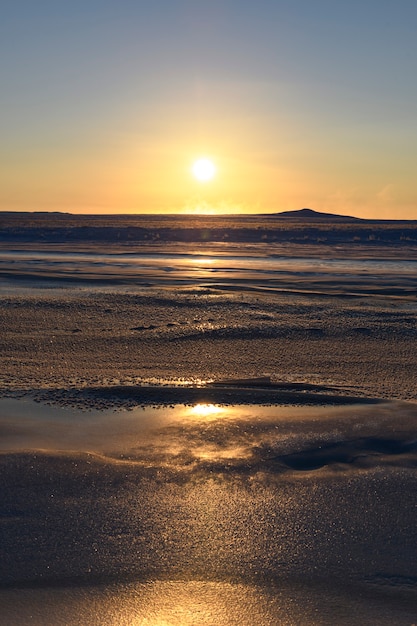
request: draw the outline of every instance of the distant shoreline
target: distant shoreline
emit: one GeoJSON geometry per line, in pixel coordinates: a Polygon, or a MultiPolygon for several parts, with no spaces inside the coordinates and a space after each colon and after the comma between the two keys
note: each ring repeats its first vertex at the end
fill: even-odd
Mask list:
{"type": "Polygon", "coordinates": [[[221,215],[144,215],[78,215],[42,212],[36,213],[0,212],[0,243],[36,243],[40,244],[87,243],[152,243],[173,242],[196,243],[288,243],[304,245],[365,245],[371,248],[377,246],[392,247],[417,246],[417,221],[370,220],[316,213],[312,215],[299,212],[292,212],[281,214],[221,215]]]}

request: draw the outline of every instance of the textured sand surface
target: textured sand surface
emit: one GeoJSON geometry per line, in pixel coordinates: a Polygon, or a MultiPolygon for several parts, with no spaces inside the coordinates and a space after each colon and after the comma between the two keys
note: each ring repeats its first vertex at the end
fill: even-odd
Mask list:
{"type": "Polygon", "coordinates": [[[0,391],[50,388],[57,389],[164,381],[197,382],[232,376],[257,376],[268,374],[274,380],[316,383],[354,389],[354,393],[383,398],[417,399],[417,361],[415,357],[417,344],[416,305],[406,299],[350,298],[269,293],[225,292],[219,289],[157,290],[71,288],[61,289],[23,290],[3,297],[0,302],[0,391]]]}

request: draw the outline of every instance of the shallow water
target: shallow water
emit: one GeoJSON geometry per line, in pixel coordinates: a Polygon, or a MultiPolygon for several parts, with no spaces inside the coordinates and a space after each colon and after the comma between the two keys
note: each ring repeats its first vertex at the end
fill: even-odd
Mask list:
{"type": "Polygon", "coordinates": [[[116,244],[113,251],[93,247],[90,251],[76,251],[64,244],[47,249],[34,250],[25,248],[0,250],[0,275],[5,282],[10,279],[92,281],[142,285],[193,285],[249,288],[254,287],[302,292],[321,291],[328,293],[379,293],[400,295],[415,294],[417,271],[417,260],[408,258],[406,254],[399,252],[396,258],[384,251],[367,256],[351,251],[334,249],[334,256],[329,256],[329,250],[318,246],[311,255],[304,255],[299,246],[276,246],[272,244],[242,245],[202,245],[196,248],[195,244],[183,243],[180,249],[174,245],[146,247],[144,251],[138,249],[121,252],[116,244]]]}
{"type": "MultiPolygon", "coordinates": [[[[103,458],[141,463],[148,467],[167,467],[188,472],[202,466],[205,471],[211,463],[221,471],[223,463],[227,470],[252,471],[264,468],[274,472],[292,469],[314,469],[342,462],[344,473],[361,465],[383,465],[395,459],[395,465],[414,466],[414,456],[417,465],[417,439],[415,432],[417,404],[402,402],[381,402],[351,405],[351,398],[323,396],[326,400],[321,406],[299,406],[252,404],[232,405],[207,403],[147,406],[139,399],[133,404],[122,388],[120,406],[111,406],[104,388],[102,395],[96,390],[94,403],[86,409],[44,404],[29,399],[0,398],[0,451],[14,453],[37,451],[69,454],[91,453],[103,458]],[[342,406],[331,406],[337,399],[342,406]],[[110,405],[106,410],[102,407],[106,402],[110,405]]],[[[193,389],[183,389],[180,393],[191,398],[193,389]]],[[[222,388],[211,388],[215,394],[222,394],[222,388]]],[[[306,394],[293,394],[299,402],[306,394]]],[[[258,395],[265,395],[268,391],[262,390],[258,395]]]]}

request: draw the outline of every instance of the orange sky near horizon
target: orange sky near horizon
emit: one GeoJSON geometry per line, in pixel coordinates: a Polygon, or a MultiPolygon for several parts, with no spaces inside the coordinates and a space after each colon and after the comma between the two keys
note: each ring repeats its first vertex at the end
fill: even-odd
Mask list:
{"type": "Polygon", "coordinates": [[[0,210],[27,211],[62,211],[74,213],[269,213],[309,207],[317,211],[377,219],[417,219],[417,129],[415,112],[417,104],[417,41],[412,25],[417,21],[417,4],[406,0],[400,11],[386,0],[340,4],[326,0],[289,2],[264,0],[255,5],[244,0],[206,3],[184,0],[144,6],[124,0],[116,4],[107,0],[76,0],[66,6],[49,2],[45,7],[23,0],[4,9],[0,54],[9,61],[0,68],[1,91],[0,100],[0,210]],[[212,159],[218,169],[215,178],[202,184],[192,176],[191,166],[201,155],[212,159]]]}
{"type": "Polygon", "coordinates": [[[47,154],[34,165],[30,161],[22,164],[1,181],[1,210],[60,211],[75,213],[149,213],[206,213],[211,214],[280,212],[308,207],[320,211],[376,219],[416,219],[417,195],[414,189],[413,172],[398,172],[396,184],[386,183],[383,172],[389,168],[382,158],[370,168],[360,170],[360,162],[356,165],[343,155],[325,167],[319,162],[303,170],[296,162],[291,166],[283,145],[281,157],[268,160],[268,156],[254,153],[248,148],[244,151],[240,135],[235,154],[229,146],[223,150],[220,136],[217,151],[215,137],[211,141],[208,150],[201,150],[172,145],[164,149],[150,148],[145,151],[138,149],[132,140],[126,149],[80,156],[68,152],[57,158],[47,154]],[[218,170],[213,179],[203,183],[195,179],[191,171],[193,162],[201,156],[209,156],[218,170]],[[345,172],[350,172],[350,181],[345,172]]]}

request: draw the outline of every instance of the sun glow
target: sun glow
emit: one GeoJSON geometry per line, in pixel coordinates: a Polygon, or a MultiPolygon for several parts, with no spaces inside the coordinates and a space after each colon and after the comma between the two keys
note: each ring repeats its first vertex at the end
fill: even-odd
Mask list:
{"type": "Polygon", "coordinates": [[[194,162],[192,168],[192,172],[195,178],[200,182],[207,182],[213,179],[217,172],[216,167],[212,161],[206,158],[201,158],[194,162]]]}

